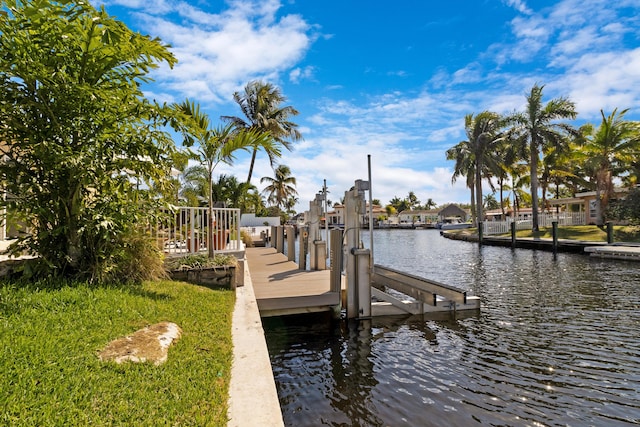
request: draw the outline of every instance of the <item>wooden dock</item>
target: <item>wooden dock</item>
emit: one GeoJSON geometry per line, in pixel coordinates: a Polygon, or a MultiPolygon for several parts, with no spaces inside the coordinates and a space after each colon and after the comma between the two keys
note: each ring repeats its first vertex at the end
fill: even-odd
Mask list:
{"type": "Polygon", "coordinates": [[[633,246],[613,244],[612,245],[602,246],[593,246],[584,248],[584,253],[589,253],[591,257],[636,261],[640,261],[640,246],[633,246]]]}
{"type": "Polygon", "coordinates": [[[330,311],[334,312],[339,309],[340,299],[340,293],[330,291],[330,270],[310,271],[300,270],[297,264],[292,261],[288,261],[287,257],[270,247],[255,247],[246,249],[246,254],[249,272],[253,286],[258,308],[262,317],[330,311]]]}

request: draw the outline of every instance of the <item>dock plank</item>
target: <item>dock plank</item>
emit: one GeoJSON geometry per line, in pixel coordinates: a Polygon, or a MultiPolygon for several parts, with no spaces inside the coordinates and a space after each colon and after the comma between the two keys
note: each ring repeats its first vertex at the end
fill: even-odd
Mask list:
{"type": "Polygon", "coordinates": [[[269,247],[255,247],[246,249],[246,254],[249,271],[253,285],[256,299],[261,316],[265,317],[279,315],[307,313],[321,311],[333,311],[340,301],[339,293],[330,291],[330,270],[312,271],[300,270],[297,264],[288,260],[286,256],[269,247]]]}

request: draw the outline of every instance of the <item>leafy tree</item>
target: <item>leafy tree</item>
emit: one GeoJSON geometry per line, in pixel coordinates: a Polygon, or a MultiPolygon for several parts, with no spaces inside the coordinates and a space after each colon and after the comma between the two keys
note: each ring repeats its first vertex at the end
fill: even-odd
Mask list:
{"type": "Polygon", "coordinates": [[[401,212],[410,209],[410,207],[407,199],[400,199],[399,197],[395,196],[390,200],[389,204],[395,208],[397,212],[401,212]]]}
{"type": "Polygon", "coordinates": [[[622,221],[627,221],[634,225],[640,225],[640,188],[635,188],[630,191],[624,199],[615,201],[616,202],[610,204],[607,208],[607,215],[612,218],[622,221]]]}
{"type": "Polygon", "coordinates": [[[7,201],[10,210],[28,226],[30,233],[13,246],[13,250],[24,250],[39,255],[35,272],[43,275],[71,276],[97,282],[127,278],[123,266],[135,256],[137,231],[157,203],[148,188],[162,189],[170,176],[174,143],[163,129],[171,111],[144,98],[140,85],[149,81],[148,72],[163,61],[172,67],[177,61],[161,41],[134,32],[101,9],[97,10],[87,2],[29,0],[23,1],[5,0],[0,15],[0,141],[6,142],[1,151],[6,160],[0,164],[0,176],[10,196],[7,201]]]}
{"type": "Polygon", "coordinates": [[[542,100],[542,94],[544,86],[539,86],[535,84],[527,98],[527,104],[526,111],[514,114],[508,118],[514,125],[513,131],[522,145],[526,144],[529,148],[530,159],[529,164],[532,207],[532,230],[539,231],[538,210],[538,168],[540,152],[545,146],[560,146],[568,140],[564,137],[568,134],[576,134],[570,125],[555,121],[561,119],[574,119],[577,115],[574,103],[563,97],[556,98],[543,105],[542,100]]]}
{"type": "Polygon", "coordinates": [[[269,157],[272,168],[281,155],[279,145],[291,151],[291,141],[301,140],[302,136],[297,128],[297,124],[288,119],[292,116],[298,115],[298,111],[291,106],[280,106],[286,99],[278,88],[269,83],[258,81],[251,81],[245,86],[244,93],[235,92],[233,98],[240,107],[245,118],[230,116],[223,116],[223,119],[235,124],[237,129],[249,129],[258,133],[268,133],[275,144],[267,145],[254,144],[247,182],[251,180],[257,153],[262,148],[269,157]]]}
{"type": "Polygon", "coordinates": [[[389,204],[385,206],[385,210],[387,214],[389,217],[394,215],[397,214],[397,209],[391,204],[389,204]]]}
{"type": "Polygon", "coordinates": [[[623,119],[628,110],[618,112],[616,108],[607,117],[601,109],[602,121],[597,129],[586,127],[585,143],[581,153],[587,163],[595,171],[596,187],[596,201],[597,225],[603,225],[603,212],[613,194],[613,177],[632,168],[632,164],[640,149],[640,127],[638,123],[623,119]]]}
{"type": "Polygon", "coordinates": [[[269,183],[263,190],[268,196],[267,200],[279,208],[286,208],[286,202],[292,197],[297,195],[297,192],[295,188],[296,182],[296,178],[291,175],[291,171],[289,167],[285,165],[279,165],[274,172],[275,177],[265,177],[261,178],[261,183],[269,183]]]}

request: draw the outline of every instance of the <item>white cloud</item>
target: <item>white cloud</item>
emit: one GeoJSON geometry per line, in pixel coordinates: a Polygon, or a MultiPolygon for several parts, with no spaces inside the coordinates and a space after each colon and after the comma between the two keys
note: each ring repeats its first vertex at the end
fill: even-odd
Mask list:
{"type": "Polygon", "coordinates": [[[507,5],[514,8],[515,9],[521,13],[526,14],[528,15],[532,13],[532,12],[527,6],[524,0],[504,0],[507,5]]]}
{"type": "Polygon", "coordinates": [[[631,51],[598,53],[583,55],[569,70],[565,77],[559,81],[559,85],[569,92],[570,98],[576,102],[578,111],[587,118],[598,117],[600,108],[610,112],[614,108],[625,108],[634,107],[640,104],[640,48],[631,51]]]}
{"type": "Polygon", "coordinates": [[[453,77],[452,83],[457,84],[476,83],[480,81],[484,78],[481,64],[477,62],[474,62],[469,64],[465,67],[454,72],[453,77]]]}
{"type": "Polygon", "coordinates": [[[304,80],[312,79],[314,71],[314,67],[310,66],[307,66],[302,68],[298,67],[293,69],[289,74],[289,79],[292,83],[297,84],[304,80]]]}
{"type": "MultiPolygon", "coordinates": [[[[252,79],[261,79],[276,81],[303,57],[314,39],[311,26],[299,15],[276,15],[281,5],[278,0],[262,1],[237,0],[229,3],[229,9],[219,13],[211,13],[183,2],[159,2],[160,7],[147,7],[145,2],[127,2],[114,0],[119,3],[138,10],[137,15],[145,30],[172,45],[172,51],[179,61],[172,71],[165,67],[155,73],[155,77],[165,85],[184,96],[197,97],[201,102],[219,103],[230,99],[232,93],[252,79]],[[182,19],[176,20],[174,14],[178,14],[182,19]]],[[[298,78],[311,76],[313,68],[300,69],[298,78]]]]}

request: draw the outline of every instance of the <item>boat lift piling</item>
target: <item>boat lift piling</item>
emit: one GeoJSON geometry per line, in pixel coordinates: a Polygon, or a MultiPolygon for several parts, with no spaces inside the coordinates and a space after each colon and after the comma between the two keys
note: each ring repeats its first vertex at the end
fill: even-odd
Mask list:
{"type": "Polygon", "coordinates": [[[364,192],[369,189],[369,182],[356,179],[353,189],[345,192],[345,215],[344,248],[346,280],[346,299],[347,319],[371,317],[370,259],[369,249],[364,249],[360,237],[360,230],[362,226],[362,218],[365,211],[365,206],[364,192]]]}
{"type": "Polygon", "coordinates": [[[322,203],[324,198],[324,194],[318,193],[313,201],[310,202],[309,207],[309,241],[310,267],[311,270],[326,270],[326,250],[327,244],[322,239],[320,231],[320,222],[322,210],[322,203]]]}
{"type": "Polygon", "coordinates": [[[285,230],[287,245],[287,257],[289,261],[295,261],[295,230],[293,226],[285,226],[285,230]]]}

